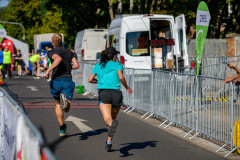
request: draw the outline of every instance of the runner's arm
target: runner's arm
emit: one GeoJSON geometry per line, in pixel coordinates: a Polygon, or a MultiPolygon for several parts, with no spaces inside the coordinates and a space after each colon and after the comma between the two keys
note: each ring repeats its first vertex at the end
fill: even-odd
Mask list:
{"type": "Polygon", "coordinates": [[[62,59],[59,55],[55,54],[52,56],[53,61],[54,60],[50,68],[47,70],[45,75],[43,76],[47,78],[48,78],[49,74],[49,72],[59,65],[62,60],[62,59]]]}
{"type": "Polygon", "coordinates": [[[227,77],[224,82],[227,83],[228,83],[240,77],[240,75],[238,74],[237,74],[232,77],[227,77]]]}
{"type": "Polygon", "coordinates": [[[99,81],[93,77],[97,76],[96,75],[95,76],[92,72],[88,79],[88,82],[91,83],[97,83],[99,81]]]}
{"type": "Polygon", "coordinates": [[[72,69],[78,69],[79,68],[79,64],[76,58],[74,56],[72,59],[72,69]]]}
{"type": "Polygon", "coordinates": [[[126,81],[124,76],[123,75],[123,71],[122,70],[118,70],[118,73],[119,79],[122,84],[126,89],[129,93],[130,94],[133,92],[131,88],[129,88],[126,81]]]}
{"type": "Polygon", "coordinates": [[[236,67],[234,63],[229,63],[226,65],[230,68],[232,68],[238,73],[236,74],[240,74],[240,69],[236,67]]]}

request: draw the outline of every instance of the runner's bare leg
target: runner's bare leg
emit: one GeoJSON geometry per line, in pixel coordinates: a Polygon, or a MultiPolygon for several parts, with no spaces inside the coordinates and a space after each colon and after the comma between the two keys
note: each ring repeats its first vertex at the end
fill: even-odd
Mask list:
{"type": "Polygon", "coordinates": [[[60,100],[56,100],[56,104],[55,111],[58,122],[60,126],[63,126],[63,112],[61,108],[60,107],[60,100]]]}

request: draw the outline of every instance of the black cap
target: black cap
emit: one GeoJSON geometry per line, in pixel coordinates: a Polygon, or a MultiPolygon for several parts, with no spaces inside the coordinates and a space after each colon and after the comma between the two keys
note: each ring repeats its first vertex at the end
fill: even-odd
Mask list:
{"type": "Polygon", "coordinates": [[[121,53],[118,51],[113,47],[109,47],[105,49],[107,53],[110,53],[114,55],[119,54],[121,53]]]}

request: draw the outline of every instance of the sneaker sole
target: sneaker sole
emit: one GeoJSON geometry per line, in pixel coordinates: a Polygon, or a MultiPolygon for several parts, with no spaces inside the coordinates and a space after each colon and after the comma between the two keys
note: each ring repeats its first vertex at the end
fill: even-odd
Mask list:
{"type": "Polygon", "coordinates": [[[63,110],[67,108],[67,101],[66,96],[63,92],[63,94],[60,94],[60,108],[63,110]]]}
{"type": "Polygon", "coordinates": [[[118,126],[118,121],[117,120],[113,120],[111,125],[108,130],[108,135],[109,137],[113,137],[114,133],[115,134],[117,126],[118,126]]]}
{"type": "Polygon", "coordinates": [[[59,136],[65,136],[65,133],[63,134],[60,133],[59,136]]]}

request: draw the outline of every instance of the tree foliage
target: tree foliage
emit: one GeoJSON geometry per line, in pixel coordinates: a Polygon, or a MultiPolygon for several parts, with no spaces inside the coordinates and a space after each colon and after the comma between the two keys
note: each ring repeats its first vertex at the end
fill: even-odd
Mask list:
{"type": "MultiPolygon", "coordinates": [[[[110,7],[109,6],[110,2],[112,3],[113,17],[117,14],[130,14],[130,1],[133,7],[132,14],[139,14],[141,13],[146,14],[166,14],[176,16],[183,14],[185,15],[187,27],[187,34],[190,30],[190,26],[195,26],[196,20],[196,12],[199,1],[193,0],[121,0],[122,4],[122,13],[118,9],[118,4],[119,0],[73,0],[66,0],[62,1],[56,0],[10,0],[8,7],[0,8],[0,20],[4,21],[17,22],[23,24],[26,30],[26,41],[32,49],[33,45],[33,34],[50,33],[63,33],[65,38],[65,43],[68,47],[73,46],[77,32],[87,28],[107,28],[111,21],[109,11],[110,7]]],[[[236,32],[240,32],[239,24],[240,14],[240,0],[203,0],[207,3],[211,15],[211,19],[208,37],[215,37],[213,38],[225,37],[227,33],[236,32]]],[[[12,36],[21,40],[23,32],[21,27],[15,25],[3,24],[7,31],[8,35],[12,36]]]]}

